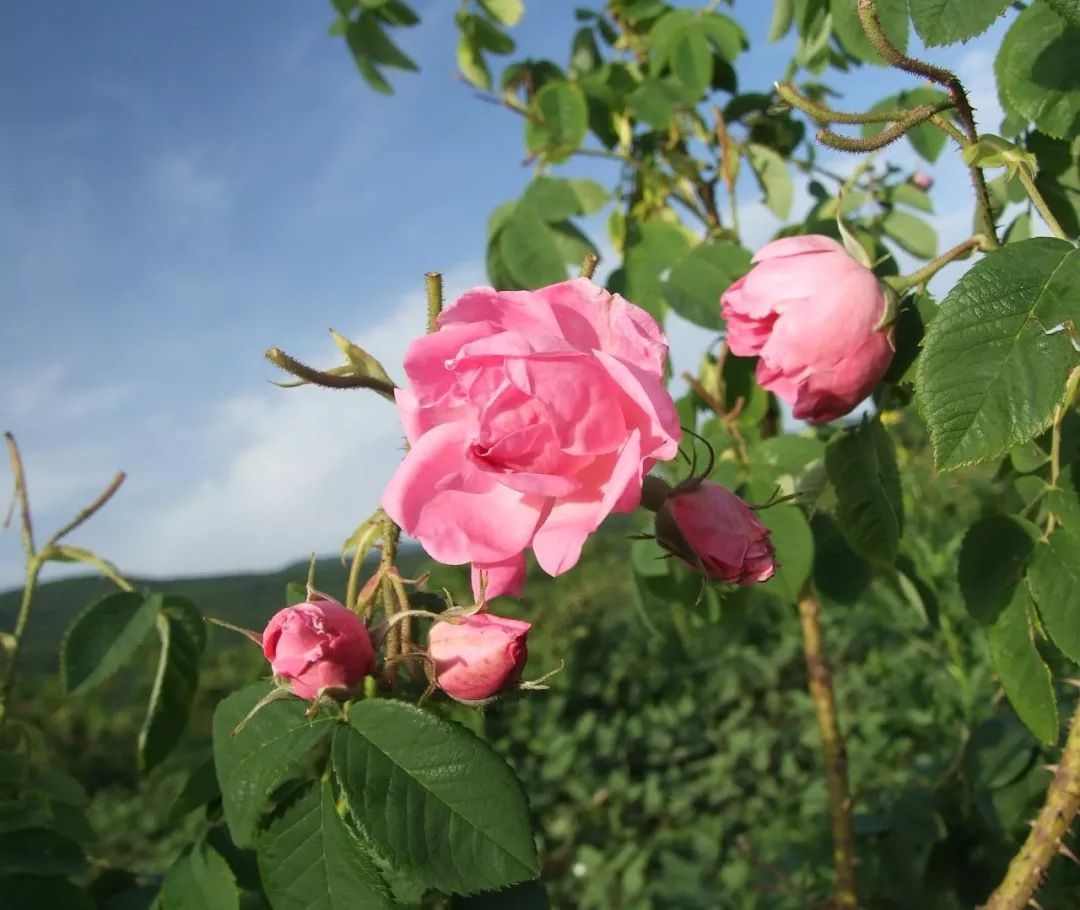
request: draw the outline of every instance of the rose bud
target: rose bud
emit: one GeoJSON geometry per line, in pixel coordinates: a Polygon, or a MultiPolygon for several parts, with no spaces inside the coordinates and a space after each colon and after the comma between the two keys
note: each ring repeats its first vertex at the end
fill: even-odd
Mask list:
{"type": "Polygon", "coordinates": [[[890,328],[883,326],[888,309],[886,294],[871,270],[850,256],[840,243],[819,234],[778,239],[757,251],[753,269],[725,290],[721,300],[722,314],[727,323],[727,345],[734,355],[759,357],[755,375],[759,384],[793,406],[793,417],[820,424],[847,414],[866,398],[887,370],[894,354],[890,328]]]}
{"type": "Polygon", "coordinates": [[[316,699],[327,690],[351,690],[374,669],[375,655],[367,629],[358,616],[333,599],[322,599],[286,607],[272,617],[262,636],[262,647],[275,676],[288,682],[294,694],[306,700],[316,699]]]}
{"type": "Polygon", "coordinates": [[[910,179],[911,183],[919,189],[925,191],[929,191],[933,185],[933,178],[924,172],[917,171],[911,175],[910,179]]]}
{"type": "Polygon", "coordinates": [[[453,698],[465,701],[477,701],[489,698],[519,681],[527,659],[527,637],[531,623],[495,616],[489,613],[475,613],[458,623],[438,622],[429,632],[428,651],[434,663],[436,680],[439,687],[453,698]]]}
{"type": "Polygon", "coordinates": [[[722,486],[707,480],[687,483],[674,487],[657,513],[655,525],[657,543],[711,580],[744,585],[765,581],[774,575],[776,565],[769,530],[760,522],[752,509],[741,499],[722,486]]]}

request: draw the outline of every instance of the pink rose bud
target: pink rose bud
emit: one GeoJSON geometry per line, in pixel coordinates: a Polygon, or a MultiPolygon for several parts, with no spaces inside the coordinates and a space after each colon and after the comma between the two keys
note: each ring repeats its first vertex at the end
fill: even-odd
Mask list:
{"type": "Polygon", "coordinates": [[[395,392],[398,411],[411,448],[381,496],[384,510],[439,563],[473,565],[474,596],[480,599],[479,580],[486,575],[486,598],[520,593],[525,577],[525,551],[531,548],[542,570],[557,577],[577,564],[585,540],[611,512],[632,512],[640,503],[642,478],[656,462],[675,458],[680,437],[679,416],[663,381],[668,342],[653,316],[621,297],[581,278],[530,291],[499,291],[483,287],[470,290],[439,315],[438,330],[412,342],[404,358],[407,384],[395,392]]]}
{"type": "Polygon", "coordinates": [[[436,622],[429,635],[428,649],[435,666],[436,679],[440,688],[455,699],[474,701],[489,698],[519,681],[527,659],[527,638],[531,623],[499,617],[488,613],[478,613],[464,618],[460,623],[436,622]]]}
{"type": "Polygon", "coordinates": [[[890,328],[881,326],[887,311],[886,293],[871,271],[849,255],[841,244],[821,234],[784,238],[767,244],[756,253],[752,270],[730,286],[721,299],[722,314],[727,323],[727,345],[738,356],[759,356],[755,375],[759,384],[793,406],[794,417],[821,424],[848,413],[867,397],[887,370],[894,354],[890,328]]]}
{"type": "Polygon", "coordinates": [[[657,514],[655,526],[658,544],[712,580],[745,585],[765,581],[773,576],[776,566],[769,530],[760,522],[752,509],[741,499],[722,486],[707,480],[676,486],[671,492],[657,514]]]}
{"type": "Polygon", "coordinates": [[[910,182],[923,191],[929,191],[933,185],[933,178],[924,172],[918,171],[911,175],[910,182]]]}
{"type": "Polygon", "coordinates": [[[275,676],[288,681],[294,694],[304,699],[313,700],[327,690],[351,690],[374,669],[375,655],[367,629],[358,616],[333,599],[301,603],[284,608],[272,617],[262,636],[262,647],[275,676]]]}

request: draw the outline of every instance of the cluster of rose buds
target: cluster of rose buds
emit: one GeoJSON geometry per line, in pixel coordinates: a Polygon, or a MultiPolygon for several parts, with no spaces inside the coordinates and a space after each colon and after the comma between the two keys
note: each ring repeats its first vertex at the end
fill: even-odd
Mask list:
{"type": "MultiPolygon", "coordinates": [[[[585,540],[609,514],[645,506],[655,512],[655,538],[661,547],[703,576],[722,583],[748,585],[769,580],[777,566],[769,531],[745,501],[702,475],[671,485],[647,474],[655,463],[675,457],[680,439],[677,411],[663,383],[667,341],[657,322],[645,311],[581,278],[532,291],[470,290],[439,315],[436,330],[412,343],[404,361],[409,385],[396,391],[396,401],[410,448],[381,498],[385,513],[440,563],[470,564],[478,608],[435,615],[425,654],[436,684],[454,699],[480,703],[520,683],[531,624],[487,613],[486,598],[523,592],[526,550],[531,549],[542,570],[557,576],[577,563],[585,540]]],[[[823,423],[848,413],[869,394],[888,368],[893,355],[889,297],[868,266],[830,237],[813,235],[776,240],[757,252],[752,270],[722,293],[727,348],[736,356],[757,356],[757,382],[793,407],[794,418],[823,423]]],[[[273,617],[260,640],[275,676],[301,698],[348,697],[375,668],[376,654],[362,619],[335,600],[309,594],[309,601],[287,607],[273,617]]],[[[931,178],[916,172],[910,182],[927,189],[931,178]]]]}

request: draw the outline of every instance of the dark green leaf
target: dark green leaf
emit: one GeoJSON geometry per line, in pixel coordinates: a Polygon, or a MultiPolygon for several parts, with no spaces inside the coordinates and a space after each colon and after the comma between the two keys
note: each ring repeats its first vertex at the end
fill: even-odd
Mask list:
{"type": "Polygon", "coordinates": [[[1080,128],[1080,54],[1075,53],[1080,39],[1080,30],[1057,14],[1045,3],[1033,2],[1017,17],[1003,40],[995,62],[995,72],[1002,104],[1006,111],[1017,113],[1035,124],[1039,131],[1059,139],[1073,139],[1080,128]]]}
{"type": "Polygon", "coordinates": [[[894,209],[886,214],[881,222],[882,229],[886,235],[897,243],[901,248],[915,256],[925,259],[933,258],[937,254],[938,242],[937,234],[931,225],[914,215],[902,210],[894,209]]]}
{"type": "Polygon", "coordinates": [[[662,276],[688,252],[691,242],[685,230],[675,224],[659,221],[651,221],[640,226],[630,236],[625,255],[623,287],[618,290],[628,299],[661,320],[664,312],[662,276]]]}
{"type": "Polygon", "coordinates": [[[401,702],[379,699],[354,703],[349,713],[349,725],[339,727],[334,736],[333,765],[354,817],[389,859],[440,890],[462,893],[499,888],[536,877],[538,870],[526,799],[512,771],[490,747],[468,730],[401,702]]]}
{"type": "Polygon", "coordinates": [[[274,910],[369,910],[387,910],[394,906],[387,888],[368,850],[352,832],[338,813],[329,780],[324,780],[310,788],[273,821],[259,839],[258,850],[259,868],[266,892],[274,910]]]}
{"type": "Polygon", "coordinates": [[[191,812],[204,806],[211,801],[221,797],[213,759],[211,755],[191,773],[169,812],[169,821],[174,824],[191,812]]]}
{"type": "Polygon", "coordinates": [[[346,40],[354,55],[358,58],[363,57],[375,64],[415,72],[418,68],[414,61],[402,52],[389,38],[375,15],[365,12],[358,19],[351,21],[346,33],[346,40]]]}
{"type": "Polygon", "coordinates": [[[1035,755],[1035,744],[1028,730],[1006,713],[990,718],[978,725],[973,731],[965,749],[963,761],[965,772],[971,780],[981,787],[988,789],[997,789],[1013,782],[1029,768],[1035,755]]]}
{"type": "Polygon", "coordinates": [[[673,116],[678,98],[677,94],[664,83],[656,79],[645,79],[627,98],[628,109],[637,118],[658,130],[666,129],[673,116]]]}
{"type": "Polygon", "coordinates": [[[0,875],[23,873],[34,875],[64,876],[78,874],[86,868],[86,859],[82,848],[74,841],[56,831],[41,827],[8,831],[0,835],[0,875]]]}
{"type": "Polygon", "coordinates": [[[1043,196],[1051,212],[1058,220],[1067,234],[1072,237],[1080,236],[1080,135],[1071,142],[1053,139],[1038,132],[1032,132],[1027,136],[1026,147],[1038,158],[1038,172],[1035,179],[1036,187],[1043,196]]]}
{"type": "Polygon", "coordinates": [[[140,768],[146,773],[163,761],[179,740],[187,724],[198,682],[198,666],[205,645],[206,627],[201,615],[192,603],[184,598],[169,595],[162,598],[162,607],[156,619],[161,646],[159,663],[145,721],[139,737],[138,750],[140,768]]]}
{"type": "Polygon", "coordinates": [[[525,143],[530,152],[541,154],[549,161],[558,162],[566,159],[584,140],[588,124],[588,111],[585,98],[579,86],[564,80],[556,80],[546,83],[533,99],[525,125],[525,143]]]}
{"type": "Polygon", "coordinates": [[[878,421],[866,421],[855,429],[843,431],[832,438],[826,447],[825,460],[828,475],[837,495],[837,518],[848,545],[858,554],[879,565],[891,565],[897,557],[903,525],[903,507],[900,482],[893,442],[878,421]]]}
{"type": "Polygon", "coordinates": [[[173,863],[165,875],[160,898],[161,910],[238,910],[240,895],[234,875],[224,858],[215,850],[205,843],[199,843],[173,863]]]}
{"type": "Polygon", "coordinates": [[[65,690],[71,692],[91,689],[112,675],[131,659],[153,626],[160,604],[160,598],[147,598],[135,592],[121,592],[105,596],[82,611],[71,624],[62,640],[60,652],[60,669],[65,690]]]}
{"type": "Polygon", "coordinates": [[[683,88],[684,95],[689,101],[696,102],[706,91],[712,79],[713,57],[708,40],[702,28],[695,24],[686,26],[675,38],[671,45],[670,62],[672,71],[683,88]]]}
{"type": "Polygon", "coordinates": [[[24,875],[0,876],[0,893],[3,897],[3,910],[95,910],[96,904],[87,893],[64,878],[24,875]]]}
{"type": "Polygon", "coordinates": [[[532,180],[526,188],[522,200],[546,222],[558,222],[574,216],[583,214],[581,202],[577,191],[570,181],[543,175],[539,175],[532,180]]]}
{"type": "Polygon", "coordinates": [[[937,467],[942,471],[998,457],[1015,445],[1033,438],[1047,427],[1063,395],[1066,376],[1080,360],[1065,332],[1047,335],[1046,330],[1076,316],[1075,290],[1080,284],[1080,253],[1071,244],[1057,239],[1037,238],[1004,246],[976,263],[953,287],[927,331],[925,345],[917,363],[916,397],[933,442],[937,467]]]}
{"type": "Polygon", "coordinates": [[[968,612],[983,625],[992,625],[1010,601],[1019,586],[1032,551],[1037,533],[1033,526],[1026,522],[1011,517],[998,515],[979,520],[969,528],[963,540],[958,560],[958,574],[960,587],[968,612]]]}
{"type": "Polygon", "coordinates": [[[271,692],[270,685],[259,683],[247,687],[223,700],[215,711],[213,723],[214,759],[223,799],[225,817],[234,841],[242,848],[254,844],[257,824],[274,790],[292,774],[318,744],[329,736],[334,725],[330,718],[323,717],[312,720],[305,716],[306,702],[290,697],[271,702],[257,711],[238,732],[233,733],[255,706],[271,692]]]}
{"type": "MultiPolygon", "coordinates": [[[[831,0],[829,6],[832,18],[833,29],[846,49],[854,56],[861,60],[880,65],[885,65],[885,61],[873,48],[863,29],[857,14],[855,0],[831,0]]],[[[875,7],[884,32],[893,44],[902,51],[907,47],[909,26],[908,21],[908,0],[876,0],[875,7]]]]}
{"type": "Polygon", "coordinates": [[[662,295],[665,302],[677,313],[690,321],[707,328],[719,330],[723,325],[719,312],[719,296],[736,280],[748,272],[751,264],[751,253],[732,243],[705,243],[695,248],[672,266],[670,274],[663,286],[662,295]]]}
{"type": "Polygon", "coordinates": [[[499,891],[481,893],[469,896],[454,896],[451,901],[450,910],[511,910],[549,910],[550,904],[543,883],[539,881],[530,881],[499,891]]]}
{"type": "Polygon", "coordinates": [[[947,45],[967,40],[985,31],[1009,6],[1012,0],[910,0],[910,10],[915,29],[925,44],[929,47],[947,45]]]}
{"type": "Polygon", "coordinates": [[[856,603],[864,593],[870,582],[872,573],[870,564],[851,549],[835,520],[829,515],[818,513],[811,518],[811,525],[814,535],[814,583],[816,588],[824,597],[842,604],[856,603]]]}
{"type": "Polygon", "coordinates": [[[516,45],[512,38],[495,26],[487,19],[477,16],[472,16],[469,21],[471,27],[469,31],[473,40],[477,46],[496,54],[503,55],[511,53],[515,50],[516,45]]]}
{"type": "Polygon", "coordinates": [[[1025,586],[1017,585],[1011,599],[987,631],[991,661],[1007,697],[1020,719],[1040,740],[1049,745],[1056,744],[1059,734],[1057,707],[1049,670],[1041,658],[1035,645],[1033,628],[1029,614],[1030,596],[1025,586]]]}
{"type": "Polygon", "coordinates": [[[1036,544],[1028,572],[1027,580],[1045,629],[1054,644],[1068,657],[1075,662],[1080,662],[1080,537],[1065,528],[1059,528],[1046,540],[1036,544]]]}
{"type": "MultiPolygon", "coordinates": [[[[755,514],[771,532],[771,537],[779,567],[775,575],[761,586],[762,591],[774,594],[791,603],[797,599],[812,569],[814,558],[814,542],[810,526],[799,507],[790,503],[783,503],[759,510],[755,514]]],[[[756,497],[767,497],[775,491],[764,485],[759,485],[752,488],[756,497]]]]}
{"type": "Polygon", "coordinates": [[[500,261],[517,288],[533,289],[566,280],[567,273],[563,258],[548,227],[537,213],[526,204],[519,203],[507,218],[498,234],[498,249],[500,261]]]}

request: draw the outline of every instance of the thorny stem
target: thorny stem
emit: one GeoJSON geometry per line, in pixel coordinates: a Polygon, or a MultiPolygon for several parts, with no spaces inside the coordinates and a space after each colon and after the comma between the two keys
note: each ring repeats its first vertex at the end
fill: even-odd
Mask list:
{"type": "Polygon", "coordinates": [[[823,645],[820,618],[820,604],[807,587],[799,598],[798,607],[803,639],[803,647],[809,680],[809,690],[814,703],[821,738],[830,808],[835,872],[834,907],[840,910],[854,910],[857,906],[854,836],[852,817],[852,801],[848,789],[846,752],[838,724],[835,698],[828,664],[823,645]]]}
{"type": "Polygon", "coordinates": [[[1071,720],[1068,737],[1042,807],[1023,845],[1010,863],[1006,876],[984,906],[982,910],[1022,910],[1032,904],[1033,897],[1056,854],[1072,855],[1062,842],[1080,808],[1080,703],[1071,720]]]}
{"type": "Polygon", "coordinates": [[[425,277],[427,308],[427,330],[429,334],[434,333],[438,327],[437,321],[443,306],[443,286],[442,275],[437,272],[426,272],[425,277]]]}
{"type": "Polygon", "coordinates": [[[592,279],[599,262],[599,257],[594,253],[590,252],[585,255],[579,274],[580,278],[592,279]]]}
{"type": "MultiPolygon", "coordinates": [[[[378,572],[381,579],[380,592],[385,614],[388,620],[397,611],[397,601],[390,575],[394,571],[400,534],[400,527],[388,517],[382,522],[381,539],[382,547],[378,572]]],[[[389,629],[386,641],[385,658],[390,662],[401,653],[402,629],[396,624],[389,629]]],[[[392,689],[395,676],[391,664],[384,668],[383,684],[392,689]]]]}
{"type": "Polygon", "coordinates": [[[266,358],[283,370],[314,385],[337,389],[368,388],[392,398],[395,388],[393,383],[363,375],[337,375],[315,369],[297,360],[275,346],[265,352],[266,358]]]}
{"type": "Polygon", "coordinates": [[[1021,165],[1017,169],[1017,174],[1029,197],[1046,224],[1057,237],[1066,240],[1070,239],[1061,224],[1050,210],[1043,196],[1037,188],[1031,175],[1025,166],[1021,165]]]}
{"type": "MultiPolygon", "coordinates": [[[[790,83],[776,83],[775,88],[778,94],[784,101],[809,115],[814,119],[822,123],[844,123],[848,124],[887,123],[903,120],[913,114],[916,109],[912,108],[868,111],[863,113],[837,111],[815,102],[802,94],[790,83]]],[[[950,101],[938,106],[938,112],[951,109],[954,103],[950,101]]]]}
{"type": "MultiPolygon", "coordinates": [[[[968,143],[974,145],[978,140],[973,111],[964,88],[958,77],[950,71],[907,56],[894,46],[883,30],[874,5],[874,0],[857,0],[857,12],[863,29],[873,47],[886,61],[897,68],[914,75],[920,76],[944,87],[951,98],[968,143]]],[[[999,246],[993,219],[993,211],[982,169],[971,164],[969,170],[979,209],[980,229],[986,234],[989,245],[993,248],[999,246]]]]}
{"type": "Polygon", "coordinates": [[[982,248],[986,241],[982,235],[978,235],[960,243],[934,259],[918,270],[906,276],[898,277],[889,281],[890,286],[899,294],[903,293],[912,288],[924,285],[939,271],[946,265],[969,254],[974,250],[982,248]]]}
{"type": "Polygon", "coordinates": [[[113,479],[98,497],[90,504],[78,513],[74,519],[50,537],[45,549],[55,544],[90,518],[105,505],[117,491],[126,479],[126,474],[121,470],[113,479]]]}
{"type": "Polygon", "coordinates": [[[936,108],[929,105],[922,105],[912,109],[901,119],[874,135],[858,138],[844,136],[826,128],[821,129],[817,134],[817,139],[826,146],[843,151],[861,153],[880,149],[904,136],[911,128],[929,120],[940,111],[941,105],[936,108]]]}

